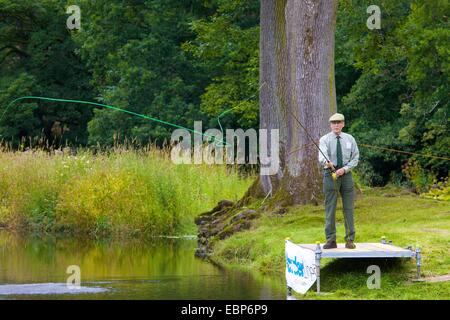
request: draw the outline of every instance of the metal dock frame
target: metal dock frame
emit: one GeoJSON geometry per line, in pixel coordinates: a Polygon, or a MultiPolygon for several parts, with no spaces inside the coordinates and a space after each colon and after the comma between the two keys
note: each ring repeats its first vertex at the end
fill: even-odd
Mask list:
{"type": "Polygon", "coordinates": [[[322,252],[320,244],[320,242],[316,242],[315,256],[316,272],[316,276],[317,278],[316,283],[317,289],[317,293],[320,293],[320,264],[322,252]]]}
{"type": "MultiPolygon", "coordinates": [[[[320,242],[316,242],[315,256],[316,272],[317,279],[316,286],[317,290],[315,291],[320,294],[320,263],[322,255],[322,250],[320,244],[320,242]]],[[[414,281],[421,281],[420,275],[421,269],[421,251],[420,247],[416,247],[415,252],[413,250],[408,248],[413,253],[411,258],[415,258],[416,262],[417,270],[417,279],[414,281]]],[[[385,237],[383,235],[380,242],[383,244],[387,244],[386,241],[385,237]]],[[[392,241],[389,241],[389,244],[392,244],[392,241]]]]}
{"type": "MultiPolygon", "coordinates": [[[[319,240],[318,242],[317,240],[315,250],[315,256],[316,278],[317,278],[316,283],[316,293],[320,293],[321,280],[320,271],[320,267],[322,256],[322,251],[319,240]]],[[[417,270],[417,278],[413,281],[421,281],[421,271],[422,259],[421,250],[418,245],[414,251],[410,245],[407,249],[411,252],[411,258],[415,258],[416,262],[417,270]]],[[[386,238],[383,236],[381,239],[381,244],[387,244],[392,245],[392,241],[386,242],[386,238]]],[[[292,296],[292,289],[287,285],[287,294],[288,298],[292,296]]]]}

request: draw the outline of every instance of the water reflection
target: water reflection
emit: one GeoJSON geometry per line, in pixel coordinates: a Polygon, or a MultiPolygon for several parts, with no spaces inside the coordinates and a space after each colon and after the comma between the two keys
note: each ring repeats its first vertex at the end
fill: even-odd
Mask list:
{"type": "MultiPolygon", "coordinates": [[[[0,285],[39,284],[42,290],[21,292],[12,290],[9,296],[2,295],[0,286],[0,298],[67,299],[275,299],[285,299],[285,294],[283,281],[266,277],[257,279],[250,273],[231,270],[223,270],[193,256],[196,246],[196,239],[165,239],[161,238],[145,240],[115,240],[103,241],[74,238],[36,237],[24,237],[0,230],[0,285]],[[69,265],[78,265],[81,271],[81,285],[89,291],[75,294],[64,292],[63,288],[69,275],[65,272],[69,265]],[[94,288],[103,288],[103,292],[95,292],[94,288]],[[46,290],[46,296],[41,295],[46,290]]],[[[10,286],[8,290],[15,289],[10,286]]]]}

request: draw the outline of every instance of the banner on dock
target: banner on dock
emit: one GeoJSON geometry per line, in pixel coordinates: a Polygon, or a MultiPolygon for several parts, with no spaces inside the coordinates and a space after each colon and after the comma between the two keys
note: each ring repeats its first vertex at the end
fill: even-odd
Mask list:
{"type": "Polygon", "coordinates": [[[287,240],[285,243],[286,269],[286,276],[287,286],[300,293],[305,294],[317,279],[315,261],[315,252],[311,250],[301,247],[287,240]]]}

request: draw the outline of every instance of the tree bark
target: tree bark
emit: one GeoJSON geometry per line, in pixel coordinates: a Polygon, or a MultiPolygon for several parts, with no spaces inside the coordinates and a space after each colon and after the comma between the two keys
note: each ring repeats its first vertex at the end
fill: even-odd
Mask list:
{"type": "Polygon", "coordinates": [[[304,130],[297,123],[292,114],[299,120],[317,143],[320,137],[329,131],[328,117],[336,111],[336,102],[334,68],[334,35],[336,22],[337,0],[261,0],[260,70],[260,129],[267,129],[269,134],[271,129],[279,129],[280,169],[275,175],[261,175],[258,181],[264,194],[270,194],[285,205],[313,203],[318,203],[322,196],[321,170],[317,161],[318,151],[304,130]]]}

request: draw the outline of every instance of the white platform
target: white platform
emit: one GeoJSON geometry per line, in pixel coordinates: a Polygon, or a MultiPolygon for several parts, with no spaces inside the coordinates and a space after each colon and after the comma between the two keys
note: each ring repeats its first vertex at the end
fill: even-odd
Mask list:
{"type": "MultiPolygon", "coordinates": [[[[320,274],[320,266],[322,258],[415,258],[417,267],[417,281],[420,281],[421,255],[421,249],[417,247],[415,251],[403,248],[387,243],[355,243],[356,247],[355,249],[349,249],[345,248],[345,244],[337,244],[337,248],[333,249],[323,249],[323,244],[321,244],[319,249],[317,244],[297,244],[295,245],[312,251],[315,255],[316,278],[317,292],[320,292],[320,283],[321,279],[320,274]]],[[[288,285],[288,299],[291,294],[291,289],[288,285]]]]}
{"type": "MultiPolygon", "coordinates": [[[[344,244],[337,244],[338,248],[334,249],[323,249],[323,244],[321,244],[321,258],[411,258],[416,256],[414,251],[389,244],[375,243],[355,243],[356,247],[355,249],[347,249],[344,244]]],[[[298,246],[314,251],[316,250],[317,244],[298,244],[298,246]]]]}

